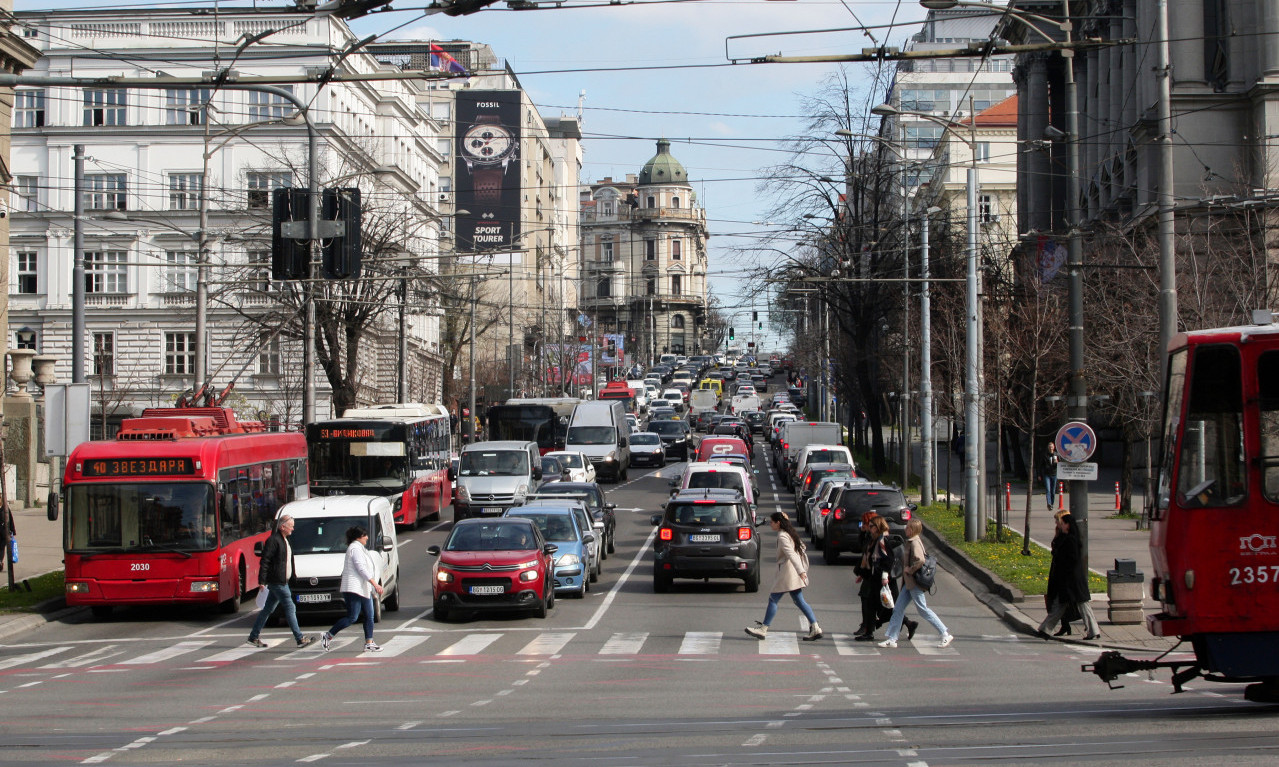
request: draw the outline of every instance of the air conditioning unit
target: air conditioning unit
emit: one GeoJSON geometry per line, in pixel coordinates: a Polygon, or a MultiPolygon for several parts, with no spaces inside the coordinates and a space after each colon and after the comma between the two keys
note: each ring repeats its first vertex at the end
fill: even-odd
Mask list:
{"type": "Polygon", "coordinates": [[[451,192],[439,192],[438,195],[438,203],[447,203],[451,202],[451,192]]]}

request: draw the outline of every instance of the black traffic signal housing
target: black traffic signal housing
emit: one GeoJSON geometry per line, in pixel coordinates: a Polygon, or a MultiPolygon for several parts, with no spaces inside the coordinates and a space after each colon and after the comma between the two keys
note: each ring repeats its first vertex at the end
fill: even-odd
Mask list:
{"type": "Polygon", "coordinates": [[[288,222],[308,220],[308,190],[295,188],[277,188],[272,191],[272,278],[276,280],[293,280],[306,279],[309,275],[309,267],[310,241],[303,239],[284,238],[281,225],[288,222]]]}
{"type": "Polygon", "coordinates": [[[606,348],[608,356],[616,356],[616,342],[611,339],[607,341],[607,346],[606,348]]]}
{"type": "Polygon", "coordinates": [[[345,234],[322,242],[322,267],[324,276],[329,279],[355,279],[360,276],[362,252],[361,225],[361,197],[359,187],[323,189],[321,211],[321,218],[325,220],[336,220],[345,224],[345,234]]]}
{"type": "Polygon", "coordinates": [[[735,336],[735,331],[733,327],[729,327],[728,337],[730,341],[734,340],[735,336]]]}

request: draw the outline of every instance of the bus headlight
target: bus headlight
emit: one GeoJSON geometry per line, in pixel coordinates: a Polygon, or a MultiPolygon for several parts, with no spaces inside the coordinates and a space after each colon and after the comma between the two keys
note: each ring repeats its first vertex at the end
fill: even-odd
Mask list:
{"type": "Polygon", "coordinates": [[[65,584],[66,593],[71,594],[83,594],[89,592],[89,584],[85,582],[69,582],[65,584]]]}
{"type": "Polygon", "coordinates": [[[193,581],[190,585],[190,591],[193,593],[209,593],[219,591],[218,581],[193,581]]]}

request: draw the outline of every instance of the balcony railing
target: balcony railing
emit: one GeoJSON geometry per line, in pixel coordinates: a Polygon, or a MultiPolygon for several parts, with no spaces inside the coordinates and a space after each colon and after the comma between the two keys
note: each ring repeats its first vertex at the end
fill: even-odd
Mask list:
{"type": "Polygon", "coordinates": [[[126,306],[133,294],[125,293],[88,293],[85,297],[85,303],[89,306],[126,306]]]}

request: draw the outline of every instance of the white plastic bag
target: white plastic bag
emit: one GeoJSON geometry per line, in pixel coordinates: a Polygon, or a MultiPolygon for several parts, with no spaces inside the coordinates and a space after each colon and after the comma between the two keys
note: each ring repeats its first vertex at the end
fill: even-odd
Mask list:
{"type": "Polygon", "coordinates": [[[893,609],[895,605],[891,590],[888,583],[884,583],[881,588],[880,593],[880,601],[882,606],[887,609],[893,609]]]}
{"type": "Polygon", "coordinates": [[[259,586],[255,600],[255,605],[257,610],[261,610],[265,607],[268,595],[268,589],[264,586],[259,586]]]}

